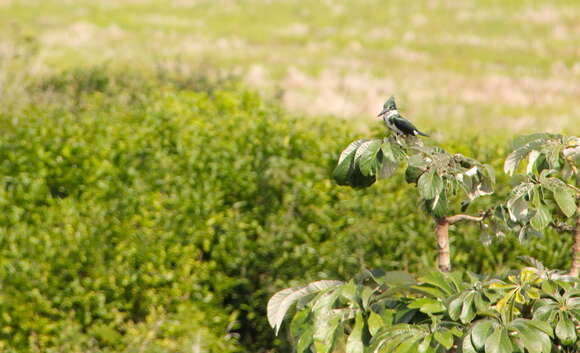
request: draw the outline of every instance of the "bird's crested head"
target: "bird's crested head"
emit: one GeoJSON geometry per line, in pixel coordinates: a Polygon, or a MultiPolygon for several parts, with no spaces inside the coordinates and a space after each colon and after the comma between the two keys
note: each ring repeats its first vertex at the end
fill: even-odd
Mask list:
{"type": "Polygon", "coordinates": [[[389,112],[397,109],[394,96],[390,96],[384,104],[381,113],[379,113],[379,117],[389,112]]]}

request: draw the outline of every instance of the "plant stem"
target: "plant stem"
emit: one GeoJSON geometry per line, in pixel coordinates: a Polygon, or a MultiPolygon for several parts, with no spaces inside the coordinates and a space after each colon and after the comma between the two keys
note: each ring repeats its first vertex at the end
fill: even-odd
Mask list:
{"type": "Polygon", "coordinates": [[[569,273],[570,276],[578,277],[580,270],[580,204],[577,209],[576,216],[576,224],[574,232],[574,241],[572,253],[572,264],[571,269],[569,273]]]}
{"type": "Polygon", "coordinates": [[[438,249],[438,267],[441,272],[449,272],[451,269],[450,256],[449,237],[448,233],[449,225],[448,217],[435,219],[437,223],[436,228],[437,241],[438,249]]]}
{"type": "Polygon", "coordinates": [[[484,216],[474,216],[462,214],[455,215],[436,219],[436,231],[438,250],[438,267],[441,272],[450,272],[451,268],[450,256],[449,235],[448,233],[450,224],[451,225],[461,221],[468,221],[481,222],[484,218],[484,216]]]}

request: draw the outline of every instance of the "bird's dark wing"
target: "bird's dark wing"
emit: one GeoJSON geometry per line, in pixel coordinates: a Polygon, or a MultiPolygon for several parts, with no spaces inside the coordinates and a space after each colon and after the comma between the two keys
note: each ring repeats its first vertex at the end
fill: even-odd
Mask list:
{"type": "Polygon", "coordinates": [[[416,127],[410,122],[401,116],[397,115],[392,118],[392,120],[393,124],[402,132],[407,135],[415,135],[415,131],[418,131],[416,127]]]}

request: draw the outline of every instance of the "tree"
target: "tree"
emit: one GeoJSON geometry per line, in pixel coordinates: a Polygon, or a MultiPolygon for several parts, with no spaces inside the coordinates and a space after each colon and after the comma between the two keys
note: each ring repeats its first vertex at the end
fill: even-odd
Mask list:
{"type": "Polygon", "coordinates": [[[268,303],[268,319],[277,334],[286,316],[293,312],[288,332],[297,352],[398,353],[436,353],[449,352],[478,353],[524,353],[579,352],[580,294],[578,274],[580,245],[580,211],[577,201],[579,180],[580,138],[549,134],[536,134],[517,138],[505,162],[505,172],[513,176],[513,189],[508,200],[475,215],[462,214],[474,199],[492,193],[495,180],[492,167],[460,154],[451,154],[437,147],[425,146],[414,137],[358,140],[350,144],[341,154],[333,176],[338,184],[358,188],[369,187],[378,179],[390,177],[405,164],[406,182],[415,184],[423,208],[435,220],[438,249],[438,270],[417,278],[404,272],[365,271],[350,281],[319,281],[303,286],[285,289],[275,294],[268,303]],[[560,271],[546,269],[539,261],[529,258],[523,259],[529,266],[517,271],[487,276],[460,271],[451,272],[448,231],[449,226],[463,220],[479,222],[484,230],[496,234],[516,233],[520,240],[542,233],[548,226],[574,233],[573,265],[568,275],[560,271]],[[526,174],[517,174],[521,162],[527,159],[526,174]],[[575,228],[567,222],[577,213],[575,228]]]}
{"type": "Polygon", "coordinates": [[[417,185],[420,200],[424,210],[434,219],[438,250],[438,266],[441,271],[448,272],[451,267],[448,229],[450,225],[463,221],[481,222],[485,217],[485,211],[476,216],[459,213],[454,213],[460,204],[463,211],[474,200],[481,196],[492,194],[495,180],[493,169],[488,165],[460,154],[451,154],[440,148],[425,146],[412,136],[402,139],[392,137],[381,139],[367,139],[354,141],[341,153],[338,164],[332,176],[340,184],[358,188],[371,186],[377,179],[391,177],[401,164],[406,164],[405,176],[408,183],[417,185]]]}
{"type": "Polygon", "coordinates": [[[580,202],[580,172],[580,138],[574,136],[568,137],[556,134],[539,133],[516,138],[512,145],[512,150],[506,159],[504,166],[504,170],[507,174],[512,175],[515,186],[506,204],[507,214],[504,218],[519,235],[520,239],[542,232],[546,227],[551,226],[560,231],[573,233],[574,243],[572,250],[572,264],[569,274],[573,276],[578,276],[580,269],[580,202]],[[526,160],[525,174],[517,174],[520,164],[526,160]],[[565,223],[568,219],[572,219],[575,213],[575,227],[565,223]]]}

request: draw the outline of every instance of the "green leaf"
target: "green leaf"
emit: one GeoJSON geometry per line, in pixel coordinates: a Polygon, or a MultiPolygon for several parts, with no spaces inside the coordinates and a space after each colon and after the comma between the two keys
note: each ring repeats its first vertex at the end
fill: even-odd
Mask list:
{"type": "Polygon", "coordinates": [[[447,349],[450,349],[453,345],[453,335],[447,330],[439,330],[434,333],[434,337],[437,342],[438,342],[447,349]]]}
{"type": "Polygon", "coordinates": [[[563,345],[571,345],[575,343],[577,339],[577,335],[575,325],[571,319],[569,318],[567,314],[560,312],[560,319],[557,324],[554,332],[563,345]]]}
{"type": "Polygon", "coordinates": [[[532,134],[534,135],[522,136],[516,138],[512,144],[513,150],[508,156],[504,164],[504,169],[505,173],[509,175],[513,175],[519,164],[527,155],[533,151],[541,148],[546,142],[549,139],[555,138],[556,135],[548,134],[532,134]]]}
{"type": "Polygon", "coordinates": [[[378,176],[382,179],[385,179],[390,177],[395,173],[399,166],[398,162],[394,162],[390,160],[384,159],[383,158],[382,164],[380,168],[378,176]]]}
{"type": "Polygon", "coordinates": [[[290,326],[290,332],[293,338],[299,338],[307,324],[307,317],[308,319],[310,313],[310,309],[307,308],[300,311],[296,313],[292,319],[290,326]]]}
{"type": "Polygon", "coordinates": [[[333,172],[333,177],[339,185],[349,185],[349,177],[352,173],[355,166],[354,163],[354,159],[356,151],[362,144],[368,141],[368,139],[362,139],[352,142],[340,155],[339,160],[337,166],[333,172]]]}
{"type": "Polygon", "coordinates": [[[512,346],[507,330],[504,328],[499,327],[486,339],[485,346],[485,353],[512,353],[512,346]]]}
{"type": "Polygon", "coordinates": [[[521,342],[526,349],[530,353],[550,353],[551,347],[551,342],[549,336],[544,332],[529,324],[529,320],[523,319],[515,319],[510,325],[513,329],[517,330],[521,342]]]}
{"type": "Polygon", "coordinates": [[[403,271],[387,271],[380,279],[382,284],[384,284],[390,287],[405,286],[414,284],[416,282],[412,275],[407,272],[403,271]]]}
{"type": "Polygon", "coordinates": [[[483,350],[486,341],[493,331],[493,326],[491,321],[487,320],[483,320],[481,321],[477,321],[473,327],[470,334],[472,343],[475,349],[479,351],[483,350]]]}
{"type": "Polygon", "coordinates": [[[285,289],[276,293],[268,302],[267,307],[267,315],[268,321],[271,327],[274,328],[276,335],[277,335],[288,309],[295,303],[302,298],[316,292],[342,285],[343,281],[323,280],[321,281],[314,282],[306,286],[285,289]]]}
{"type": "Polygon", "coordinates": [[[395,353],[416,353],[419,338],[415,337],[408,337],[410,338],[406,340],[401,343],[394,352],[395,353]]]}
{"type": "Polygon", "coordinates": [[[341,294],[349,301],[352,303],[358,304],[360,301],[360,297],[358,293],[358,289],[357,285],[353,282],[349,280],[349,283],[345,284],[342,288],[341,294]]]}
{"type": "Polygon", "coordinates": [[[361,312],[359,311],[356,316],[355,323],[352,331],[348,337],[346,345],[346,351],[350,353],[363,353],[364,347],[362,339],[363,330],[364,326],[364,320],[361,312]]]}
{"type": "Polygon", "coordinates": [[[368,323],[370,335],[373,336],[383,327],[387,326],[383,321],[383,320],[380,315],[372,311],[371,312],[367,321],[368,323]]]}
{"type": "Polygon", "coordinates": [[[422,198],[426,200],[432,200],[440,194],[443,189],[443,181],[441,177],[435,173],[436,172],[432,169],[422,174],[418,181],[418,186],[419,192],[422,198]]]}
{"type": "Polygon", "coordinates": [[[445,309],[444,305],[438,301],[430,298],[420,298],[412,301],[408,306],[410,308],[418,308],[421,312],[429,314],[443,312],[445,309]]]}
{"type": "Polygon", "coordinates": [[[355,156],[355,164],[358,163],[359,168],[362,174],[366,176],[370,176],[375,175],[378,170],[379,164],[377,158],[377,154],[381,147],[381,140],[373,140],[364,142],[356,151],[355,156]]]}
{"type": "Polygon", "coordinates": [[[475,348],[473,345],[471,338],[471,335],[466,335],[463,340],[462,345],[462,353],[477,353],[476,349],[475,348]]]}
{"type": "Polygon", "coordinates": [[[530,175],[533,175],[535,165],[537,160],[540,155],[540,152],[536,150],[533,150],[529,155],[528,164],[526,168],[526,173],[530,175]]]}
{"type": "Polygon", "coordinates": [[[536,210],[536,211],[535,215],[531,218],[530,222],[533,228],[539,231],[544,231],[545,227],[549,225],[552,220],[552,216],[547,207],[541,204],[536,210]]]}
{"type": "Polygon", "coordinates": [[[553,337],[553,330],[551,326],[547,322],[536,320],[527,320],[527,325],[532,326],[545,333],[551,337],[553,337]]]}
{"type": "Polygon", "coordinates": [[[413,183],[417,183],[420,176],[422,175],[423,171],[422,169],[409,165],[406,170],[405,173],[405,178],[406,182],[410,184],[413,183]]]}
{"type": "MultiPolygon", "coordinates": [[[[557,310],[554,306],[550,305],[545,305],[538,307],[534,312],[533,317],[535,320],[542,321],[551,321],[550,317],[557,312],[557,310]]],[[[546,283],[548,283],[549,282],[544,282],[542,286],[546,283]]],[[[550,293],[552,292],[547,292],[550,293]]]]}
{"type": "Polygon", "coordinates": [[[465,297],[465,298],[461,312],[460,317],[460,319],[462,323],[466,324],[472,320],[475,316],[475,312],[473,304],[473,301],[475,294],[474,292],[469,292],[465,297]]]}
{"type": "MultiPolygon", "coordinates": [[[[441,289],[441,291],[438,291],[439,295],[435,294],[433,295],[441,299],[445,299],[446,297],[451,295],[455,293],[454,289],[448,281],[444,274],[438,271],[433,271],[419,278],[418,280],[425,283],[441,289]]],[[[415,288],[422,290],[422,285],[415,288]]]]}
{"type": "MultiPolygon", "coordinates": [[[[341,321],[342,315],[331,311],[329,307],[319,310],[315,313],[314,328],[314,332],[313,336],[314,340],[314,344],[318,353],[327,353],[331,352],[336,342],[335,343],[338,334],[342,329],[341,321]]],[[[332,294],[328,296],[333,296],[332,294]]]]}
{"type": "Polygon", "coordinates": [[[514,222],[526,220],[529,212],[528,208],[528,204],[525,200],[523,196],[514,198],[507,200],[507,206],[510,217],[514,222]]]}
{"type": "Polygon", "coordinates": [[[442,191],[434,200],[428,200],[426,201],[429,208],[431,214],[436,218],[442,218],[448,215],[448,203],[446,191],[442,191]]]}
{"type": "Polygon", "coordinates": [[[383,158],[386,160],[396,163],[397,162],[397,158],[395,156],[391,143],[387,140],[385,140],[380,147],[381,150],[383,154],[383,158]]]}
{"type": "Polygon", "coordinates": [[[433,336],[431,335],[427,335],[419,345],[417,348],[417,352],[420,353],[427,353],[431,351],[432,351],[430,346],[432,339],[433,336]]]}
{"type": "Polygon", "coordinates": [[[448,311],[450,318],[454,321],[458,319],[461,312],[461,309],[463,305],[463,301],[464,297],[463,294],[450,302],[449,305],[448,311]]]}
{"type": "Polygon", "coordinates": [[[310,324],[303,330],[302,334],[298,340],[296,345],[297,349],[296,353],[300,353],[309,352],[309,349],[313,341],[314,327],[310,324]]]}
{"type": "Polygon", "coordinates": [[[576,204],[573,192],[567,188],[561,187],[554,190],[554,198],[559,207],[566,216],[567,217],[571,217],[575,213],[576,209],[576,204]]]}

